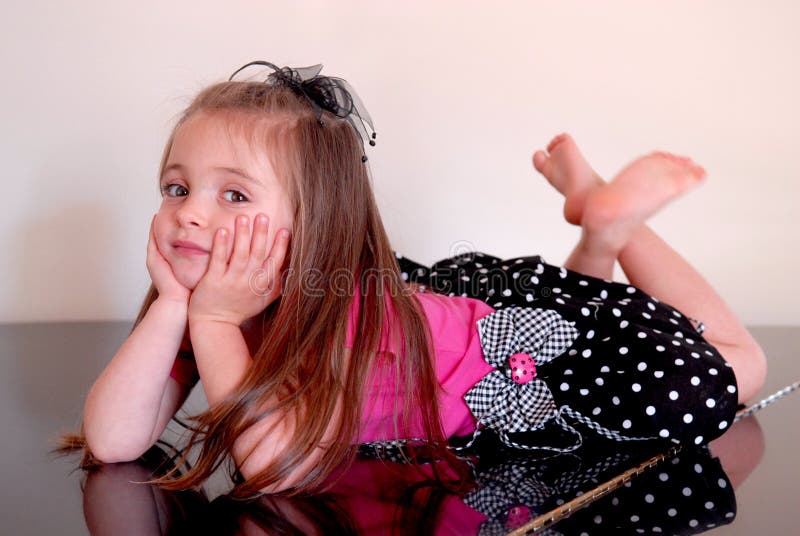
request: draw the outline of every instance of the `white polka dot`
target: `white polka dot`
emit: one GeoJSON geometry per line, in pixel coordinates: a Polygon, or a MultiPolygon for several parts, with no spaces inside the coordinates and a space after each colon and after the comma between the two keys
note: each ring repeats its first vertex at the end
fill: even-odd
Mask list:
{"type": "Polygon", "coordinates": [[[694,358],[698,358],[701,356],[696,352],[692,352],[691,355],[694,358]]]}
{"type": "Polygon", "coordinates": [[[680,346],[680,342],[676,340],[672,340],[674,341],[671,341],[674,346],[680,346]]]}
{"type": "Polygon", "coordinates": [[[688,413],[683,416],[683,422],[687,424],[691,423],[693,420],[693,416],[690,414],[688,413]]]}
{"type": "Polygon", "coordinates": [[[720,478],[719,480],[718,478],[718,486],[723,489],[724,489],[727,487],[727,483],[724,478],[720,478]]]}
{"type": "Polygon", "coordinates": [[[727,387],[727,391],[732,394],[736,392],[736,387],[732,385],[728,385],[727,387]]]}
{"type": "Polygon", "coordinates": [[[588,308],[584,307],[582,307],[581,310],[581,314],[584,316],[589,316],[590,312],[588,308]]]}
{"type": "Polygon", "coordinates": [[[604,384],[604,380],[600,377],[599,377],[595,379],[595,383],[599,386],[601,386],[604,384]]]}
{"type": "Polygon", "coordinates": [[[706,509],[710,510],[714,508],[714,503],[710,501],[707,501],[704,505],[706,509]]]}
{"type": "Polygon", "coordinates": [[[620,323],[620,328],[626,328],[629,324],[630,323],[626,320],[622,320],[620,323]]]}
{"type": "Polygon", "coordinates": [[[580,286],[588,286],[588,282],[584,280],[580,280],[579,283],[580,286]]]}
{"type": "Polygon", "coordinates": [[[579,391],[582,396],[585,396],[589,394],[589,390],[585,388],[583,388],[579,390],[579,391]]]}
{"type": "Polygon", "coordinates": [[[592,339],[595,333],[594,330],[591,330],[587,332],[586,337],[588,339],[592,339]]]}
{"type": "Polygon", "coordinates": [[[678,331],[674,333],[674,335],[679,338],[683,338],[684,336],[682,332],[678,331]]]}
{"type": "Polygon", "coordinates": [[[630,420],[628,419],[627,419],[622,422],[622,426],[624,429],[628,429],[630,428],[632,424],[630,420]]]}
{"type": "Polygon", "coordinates": [[[679,358],[678,358],[674,360],[675,365],[680,366],[684,365],[684,360],[679,358]]]}
{"type": "Polygon", "coordinates": [[[582,352],[582,356],[585,358],[587,358],[591,356],[591,349],[586,349],[582,352]]]}
{"type": "Polygon", "coordinates": [[[677,514],[677,510],[674,508],[670,508],[669,510],[668,508],[667,514],[671,517],[675,517],[677,514]]]}
{"type": "Polygon", "coordinates": [[[631,294],[635,293],[636,290],[635,287],[629,286],[626,290],[627,293],[631,294]]]}
{"type": "Polygon", "coordinates": [[[658,378],[662,378],[664,376],[664,372],[659,370],[655,371],[654,372],[654,377],[658,378]]]}
{"type": "Polygon", "coordinates": [[[531,294],[529,293],[525,295],[526,301],[530,302],[534,300],[534,296],[531,294]]]}
{"type": "Polygon", "coordinates": [[[670,400],[677,400],[679,396],[678,392],[673,390],[674,391],[670,391],[668,397],[669,395],[670,400]]]}
{"type": "Polygon", "coordinates": [[[617,396],[613,396],[615,397],[612,397],[612,402],[614,405],[618,405],[620,404],[620,400],[617,396]]]}
{"type": "MultiPolygon", "coordinates": [[[[512,292],[510,289],[505,289],[502,293],[502,295],[506,297],[511,296],[512,292]]],[[[469,278],[466,279],[469,280],[469,278]]]]}
{"type": "Polygon", "coordinates": [[[628,352],[628,348],[626,347],[620,347],[619,349],[619,353],[623,355],[626,355],[628,352]]]}
{"type": "Polygon", "coordinates": [[[651,311],[655,311],[656,308],[654,304],[648,301],[647,306],[651,311]]]}
{"type": "Polygon", "coordinates": [[[645,498],[645,502],[652,504],[654,501],[655,500],[653,495],[651,494],[646,494],[644,500],[645,498]]]}
{"type": "Polygon", "coordinates": [[[645,333],[640,331],[637,335],[640,338],[646,338],[646,334],[645,333]]]}
{"type": "Polygon", "coordinates": [[[637,369],[640,371],[643,371],[647,369],[647,365],[645,362],[641,362],[637,365],[637,369]]]}
{"type": "Polygon", "coordinates": [[[567,391],[569,388],[569,384],[565,382],[560,385],[560,390],[563,391],[567,391]]]}
{"type": "Polygon", "coordinates": [[[698,463],[694,465],[694,469],[696,473],[701,474],[703,471],[702,466],[698,463]]]}
{"type": "Polygon", "coordinates": [[[647,406],[646,410],[645,410],[647,415],[651,416],[655,414],[656,410],[654,406],[650,405],[652,406],[647,406]]]}
{"type": "Polygon", "coordinates": [[[659,436],[663,438],[665,438],[669,437],[669,432],[667,429],[663,429],[659,431],[659,436]]]}
{"type": "Polygon", "coordinates": [[[667,473],[661,472],[659,475],[659,481],[660,479],[663,483],[664,482],[668,481],[669,477],[667,473]]]}
{"type": "Polygon", "coordinates": [[[657,351],[662,352],[666,349],[665,348],[663,345],[657,345],[656,348],[657,351]]]}
{"type": "Polygon", "coordinates": [[[638,522],[640,518],[636,515],[632,515],[630,518],[630,521],[634,523],[638,522]]]}
{"type": "Polygon", "coordinates": [[[617,308],[612,308],[612,314],[617,317],[621,316],[621,311],[617,308]]]}
{"type": "Polygon", "coordinates": [[[732,512],[727,512],[725,515],[725,517],[729,519],[734,517],[735,514],[732,512]]]}
{"type": "Polygon", "coordinates": [[[714,376],[718,374],[718,370],[715,368],[710,368],[708,372],[709,372],[709,374],[714,376]]]}
{"type": "Polygon", "coordinates": [[[637,383],[633,383],[631,387],[634,392],[640,392],[642,388],[640,384],[637,383]]]}
{"type": "Polygon", "coordinates": [[[694,441],[694,442],[696,445],[700,445],[703,441],[703,436],[697,436],[694,441]]]}
{"type": "Polygon", "coordinates": [[[572,375],[573,373],[572,369],[567,369],[562,373],[565,375],[572,375]]]}
{"type": "Polygon", "coordinates": [[[611,502],[612,502],[612,505],[617,506],[619,503],[619,499],[616,497],[614,497],[611,502]]]}
{"type": "Polygon", "coordinates": [[[698,526],[699,524],[698,520],[692,519],[689,522],[689,526],[693,528],[698,526]]]}
{"type": "Polygon", "coordinates": [[[557,287],[556,287],[552,289],[553,293],[561,293],[561,289],[557,287]]]}
{"type": "Polygon", "coordinates": [[[601,524],[602,522],[602,518],[600,515],[596,515],[593,519],[594,523],[597,524],[601,524]]]}
{"type": "Polygon", "coordinates": [[[608,295],[607,291],[605,289],[601,291],[600,296],[602,299],[606,299],[608,295]]]}
{"type": "Polygon", "coordinates": [[[556,298],[556,300],[555,301],[560,304],[563,305],[565,304],[565,301],[560,298],[556,298]]]}
{"type": "Polygon", "coordinates": [[[695,376],[693,376],[690,381],[690,383],[694,386],[696,386],[700,384],[700,380],[699,377],[695,376]]]}
{"type": "Polygon", "coordinates": [[[719,429],[721,430],[725,429],[728,425],[727,421],[723,421],[725,420],[721,421],[719,425],[719,429]]]}
{"type": "Polygon", "coordinates": [[[652,529],[652,531],[655,533],[661,533],[662,531],[661,527],[655,526],[652,529]]]}
{"type": "Polygon", "coordinates": [[[687,487],[684,487],[682,490],[682,494],[687,497],[691,496],[692,495],[692,491],[691,488],[687,487]]]}
{"type": "Polygon", "coordinates": [[[592,414],[595,415],[595,416],[600,414],[601,413],[601,409],[600,407],[596,407],[592,410],[592,414]]]}
{"type": "Polygon", "coordinates": [[[647,319],[651,319],[652,318],[651,315],[646,312],[644,312],[643,311],[642,316],[647,319]]]}
{"type": "Polygon", "coordinates": [[[707,399],[706,404],[707,407],[710,408],[714,408],[716,404],[715,400],[710,398],[711,399],[707,399]]]}
{"type": "Polygon", "coordinates": [[[568,355],[572,356],[577,354],[577,350],[574,349],[570,349],[568,353],[568,355]]]}
{"type": "Polygon", "coordinates": [[[602,366],[600,370],[601,373],[608,373],[610,370],[611,369],[607,366],[602,366]]]}

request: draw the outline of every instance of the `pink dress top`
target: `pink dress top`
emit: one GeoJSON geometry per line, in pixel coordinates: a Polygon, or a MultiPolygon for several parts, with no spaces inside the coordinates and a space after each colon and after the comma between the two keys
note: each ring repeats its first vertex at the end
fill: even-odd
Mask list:
{"type": "MultiPolygon", "coordinates": [[[[446,437],[471,435],[475,428],[476,422],[462,396],[493,369],[483,357],[476,321],[496,310],[480,300],[464,297],[451,297],[434,293],[415,293],[428,320],[432,336],[436,376],[441,386],[438,402],[443,430],[446,437]]],[[[393,371],[383,369],[366,393],[362,431],[359,439],[360,443],[397,439],[393,418],[395,403],[400,411],[403,403],[395,389],[393,371]]],[[[345,346],[352,349],[355,332],[355,323],[360,306],[360,295],[356,294],[350,309],[350,318],[345,346]]],[[[412,428],[408,431],[412,438],[424,438],[420,412],[416,408],[410,420],[412,428]]],[[[387,332],[379,347],[397,354],[387,332]]],[[[387,300],[391,318],[391,303],[387,300]]]]}

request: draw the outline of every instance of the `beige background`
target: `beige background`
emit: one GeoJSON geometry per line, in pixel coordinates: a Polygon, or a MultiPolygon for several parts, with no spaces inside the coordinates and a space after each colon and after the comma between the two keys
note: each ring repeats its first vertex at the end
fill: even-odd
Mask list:
{"type": "Polygon", "coordinates": [[[656,148],[688,154],[708,168],[707,182],[654,217],[651,226],[698,266],[747,324],[799,324],[798,226],[793,217],[800,192],[798,155],[800,8],[795,2],[539,2],[299,2],[117,1],[51,2],[35,1],[6,3],[0,27],[0,151],[4,200],[0,216],[0,322],[59,320],[132,319],[148,285],[145,250],[149,218],[158,208],[156,173],[161,149],[176,113],[202,85],[225,78],[237,67],[255,58],[296,66],[325,63],[324,72],[351,80],[375,120],[379,142],[369,157],[385,223],[397,250],[425,264],[471,248],[506,257],[539,253],[550,263],[562,264],[579,232],[561,219],[561,197],[530,167],[530,153],[559,131],[571,131],[599,173],[609,177],[634,157],[656,148]]]}

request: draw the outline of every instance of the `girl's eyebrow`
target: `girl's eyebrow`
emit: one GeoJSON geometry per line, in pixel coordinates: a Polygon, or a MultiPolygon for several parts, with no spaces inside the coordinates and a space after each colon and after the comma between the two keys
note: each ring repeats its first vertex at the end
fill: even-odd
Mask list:
{"type": "MultiPolygon", "coordinates": [[[[260,187],[264,187],[262,182],[250,176],[242,170],[238,168],[222,166],[219,166],[212,169],[219,171],[222,171],[234,174],[246,181],[252,184],[260,187]]],[[[163,180],[163,175],[172,170],[176,170],[185,173],[186,171],[186,167],[179,163],[174,163],[165,167],[162,176],[163,180]]]]}

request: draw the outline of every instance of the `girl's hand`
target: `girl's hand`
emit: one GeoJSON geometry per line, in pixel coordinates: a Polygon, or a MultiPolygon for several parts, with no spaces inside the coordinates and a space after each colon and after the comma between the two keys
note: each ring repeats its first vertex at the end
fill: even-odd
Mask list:
{"type": "Polygon", "coordinates": [[[179,302],[183,304],[188,304],[190,294],[190,290],[177,281],[170,265],[161,253],[157,245],[154,228],[155,222],[157,215],[154,215],[151,224],[147,249],[147,256],[146,265],[152,281],[158,292],[161,299],[179,302]]]}
{"type": "Polygon", "coordinates": [[[229,263],[227,259],[227,245],[230,233],[224,228],[217,230],[214,238],[208,270],[192,292],[189,304],[189,318],[192,323],[207,320],[230,323],[239,326],[246,320],[261,312],[282,293],[280,268],[283,264],[289,241],[289,232],[285,230],[278,231],[267,258],[267,234],[269,222],[266,215],[258,213],[254,223],[251,241],[249,218],[240,215],[236,220],[234,241],[229,263]]]}

